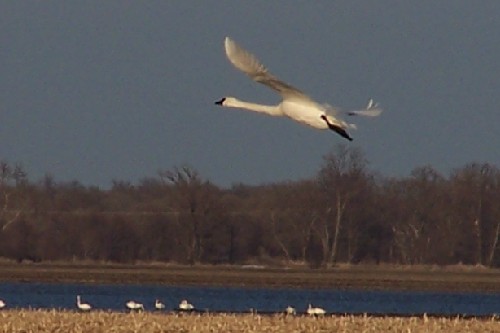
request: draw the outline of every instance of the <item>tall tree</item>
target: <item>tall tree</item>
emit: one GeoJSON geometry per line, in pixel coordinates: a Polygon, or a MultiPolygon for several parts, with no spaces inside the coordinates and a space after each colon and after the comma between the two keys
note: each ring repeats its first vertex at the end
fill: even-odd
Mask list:
{"type": "Polygon", "coordinates": [[[363,191],[367,183],[367,162],[361,150],[357,148],[351,148],[344,145],[338,145],[335,150],[325,155],[323,165],[319,171],[318,180],[319,185],[325,195],[324,208],[322,212],[325,217],[317,220],[322,224],[317,228],[324,250],[324,259],[326,265],[333,265],[337,259],[339,238],[347,207],[356,195],[363,191]]]}
{"type": "Polygon", "coordinates": [[[450,180],[453,188],[453,203],[457,221],[462,225],[463,237],[462,242],[467,245],[464,251],[470,254],[468,262],[478,264],[492,265],[497,251],[500,228],[500,219],[498,205],[500,194],[500,170],[492,165],[473,163],[454,171],[450,180]]]}
{"type": "Polygon", "coordinates": [[[175,192],[175,202],[172,203],[172,212],[176,216],[176,220],[180,227],[184,227],[184,237],[179,237],[178,241],[187,250],[186,257],[187,261],[192,264],[199,262],[203,252],[204,246],[203,240],[205,223],[209,215],[213,212],[217,198],[216,194],[218,189],[208,181],[203,181],[197,171],[188,166],[184,166],[180,168],[176,167],[171,170],[163,171],[159,172],[160,178],[167,183],[173,185],[175,192]]]}

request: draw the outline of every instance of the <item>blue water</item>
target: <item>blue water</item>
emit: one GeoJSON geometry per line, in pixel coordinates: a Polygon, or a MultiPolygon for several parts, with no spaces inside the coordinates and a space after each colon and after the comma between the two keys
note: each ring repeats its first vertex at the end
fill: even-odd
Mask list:
{"type": "Polygon", "coordinates": [[[125,301],[134,300],[144,304],[146,311],[154,309],[154,302],[156,297],[166,304],[167,310],[174,310],[182,299],[188,299],[198,310],[237,312],[247,312],[251,308],[263,312],[281,312],[289,305],[296,307],[298,312],[303,312],[310,303],[324,308],[327,312],[356,314],[361,313],[394,314],[408,315],[406,314],[485,315],[500,314],[500,294],[460,293],[367,291],[275,289],[265,289],[201,287],[179,287],[136,285],[95,285],[20,283],[1,283],[0,288],[0,299],[4,300],[9,308],[75,309],[75,299],[77,294],[82,295],[83,301],[90,303],[95,309],[124,310],[125,301]]]}

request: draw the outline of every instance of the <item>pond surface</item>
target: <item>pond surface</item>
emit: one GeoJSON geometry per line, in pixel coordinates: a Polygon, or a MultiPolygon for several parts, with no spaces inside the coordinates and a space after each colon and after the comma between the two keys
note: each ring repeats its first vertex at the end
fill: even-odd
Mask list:
{"type": "Polygon", "coordinates": [[[343,313],[356,314],[363,313],[408,315],[413,314],[473,315],[478,316],[500,314],[500,294],[460,293],[416,292],[361,291],[329,290],[240,288],[202,287],[178,287],[139,285],[90,285],[68,284],[14,283],[0,283],[0,299],[4,300],[9,308],[75,309],[76,295],[82,295],[83,301],[92,304],[94,309],[125,310],[125,302],[132,300],[143,303],[146,311],[153,311],[155,299],[160,299],[166,306],[166,310],[174,310],[182,299],[188,299],[198,310],[220,312],[247,312],[251,309],[261,312],[281,312],[289,305],[294,306],[298,312],[304,312],[308,305],[323,307],[328,313],[343,313]]]}

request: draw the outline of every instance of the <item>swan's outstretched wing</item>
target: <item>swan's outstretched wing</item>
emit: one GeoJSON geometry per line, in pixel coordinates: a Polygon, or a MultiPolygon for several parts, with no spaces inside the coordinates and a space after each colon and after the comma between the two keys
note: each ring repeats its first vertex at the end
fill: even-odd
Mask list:
{"type": "Polygon", "coordinates": [[[366,108],[362,110],[356,110],[347,112],[348,115],[353,116],[358,115],[363,116],[374,117],[378,116],[382,113],[383,109],[379,107],[378,103],[376,103],[371,99],[370,99],[366,108]]]}
{"type": "Polygon", "coordinates": [[[383,110],[380,108],[373,108],[375,109],[357,110],[349,111],[346,113],[350,116],[360,116],[375,117],[379,116],[382,112],[383,110]]]}
{"type": "Polygon", "coordinates": [[[225,39],[225,49],[227,57],[234,66],[246,74],[254,80],[271,88],[279,92],[284,97],[297,97],[310,100],[309,97],[299,90],[280,80],[268,72],[267,68],[253,55],[239,46],[232,40],[228,36],[225,39]]]}

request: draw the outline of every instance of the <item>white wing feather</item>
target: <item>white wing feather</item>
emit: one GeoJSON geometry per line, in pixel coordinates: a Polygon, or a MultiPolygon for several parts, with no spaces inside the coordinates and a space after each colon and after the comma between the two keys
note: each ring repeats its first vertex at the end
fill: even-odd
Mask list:
{"type": "Polygon", "coordinates": [[[228,37],[225,38],[225,49],[227,57],[234,66],[246,74],[255,81],[265,85],[279,92],[284,97],[290,98],[297,97],[309,100],[311,99],[302,92],[294,87],[280,80],[268,72],[267,68],[252,54],[241,47],[228,37]]]}
{"type": "Polygon", "coordinates": [[[379,116],[382,112],[383,110],[380,108],[373,108],[375,109],[363,110],[356,110],[347,112],[348,115],[351,116],[358,116],[375,117],[379,116]]]}
{"type": "Polygon", "coordinates": [[[353,116],[358,115],[360,116],[375,117],[379,116],[382,113],[383,109],[379,107],[378,103],[376,103],[371,99],[370,99],[366,108],[362,110],[356,110],[347,112],[348,115],[353,116]]]}

